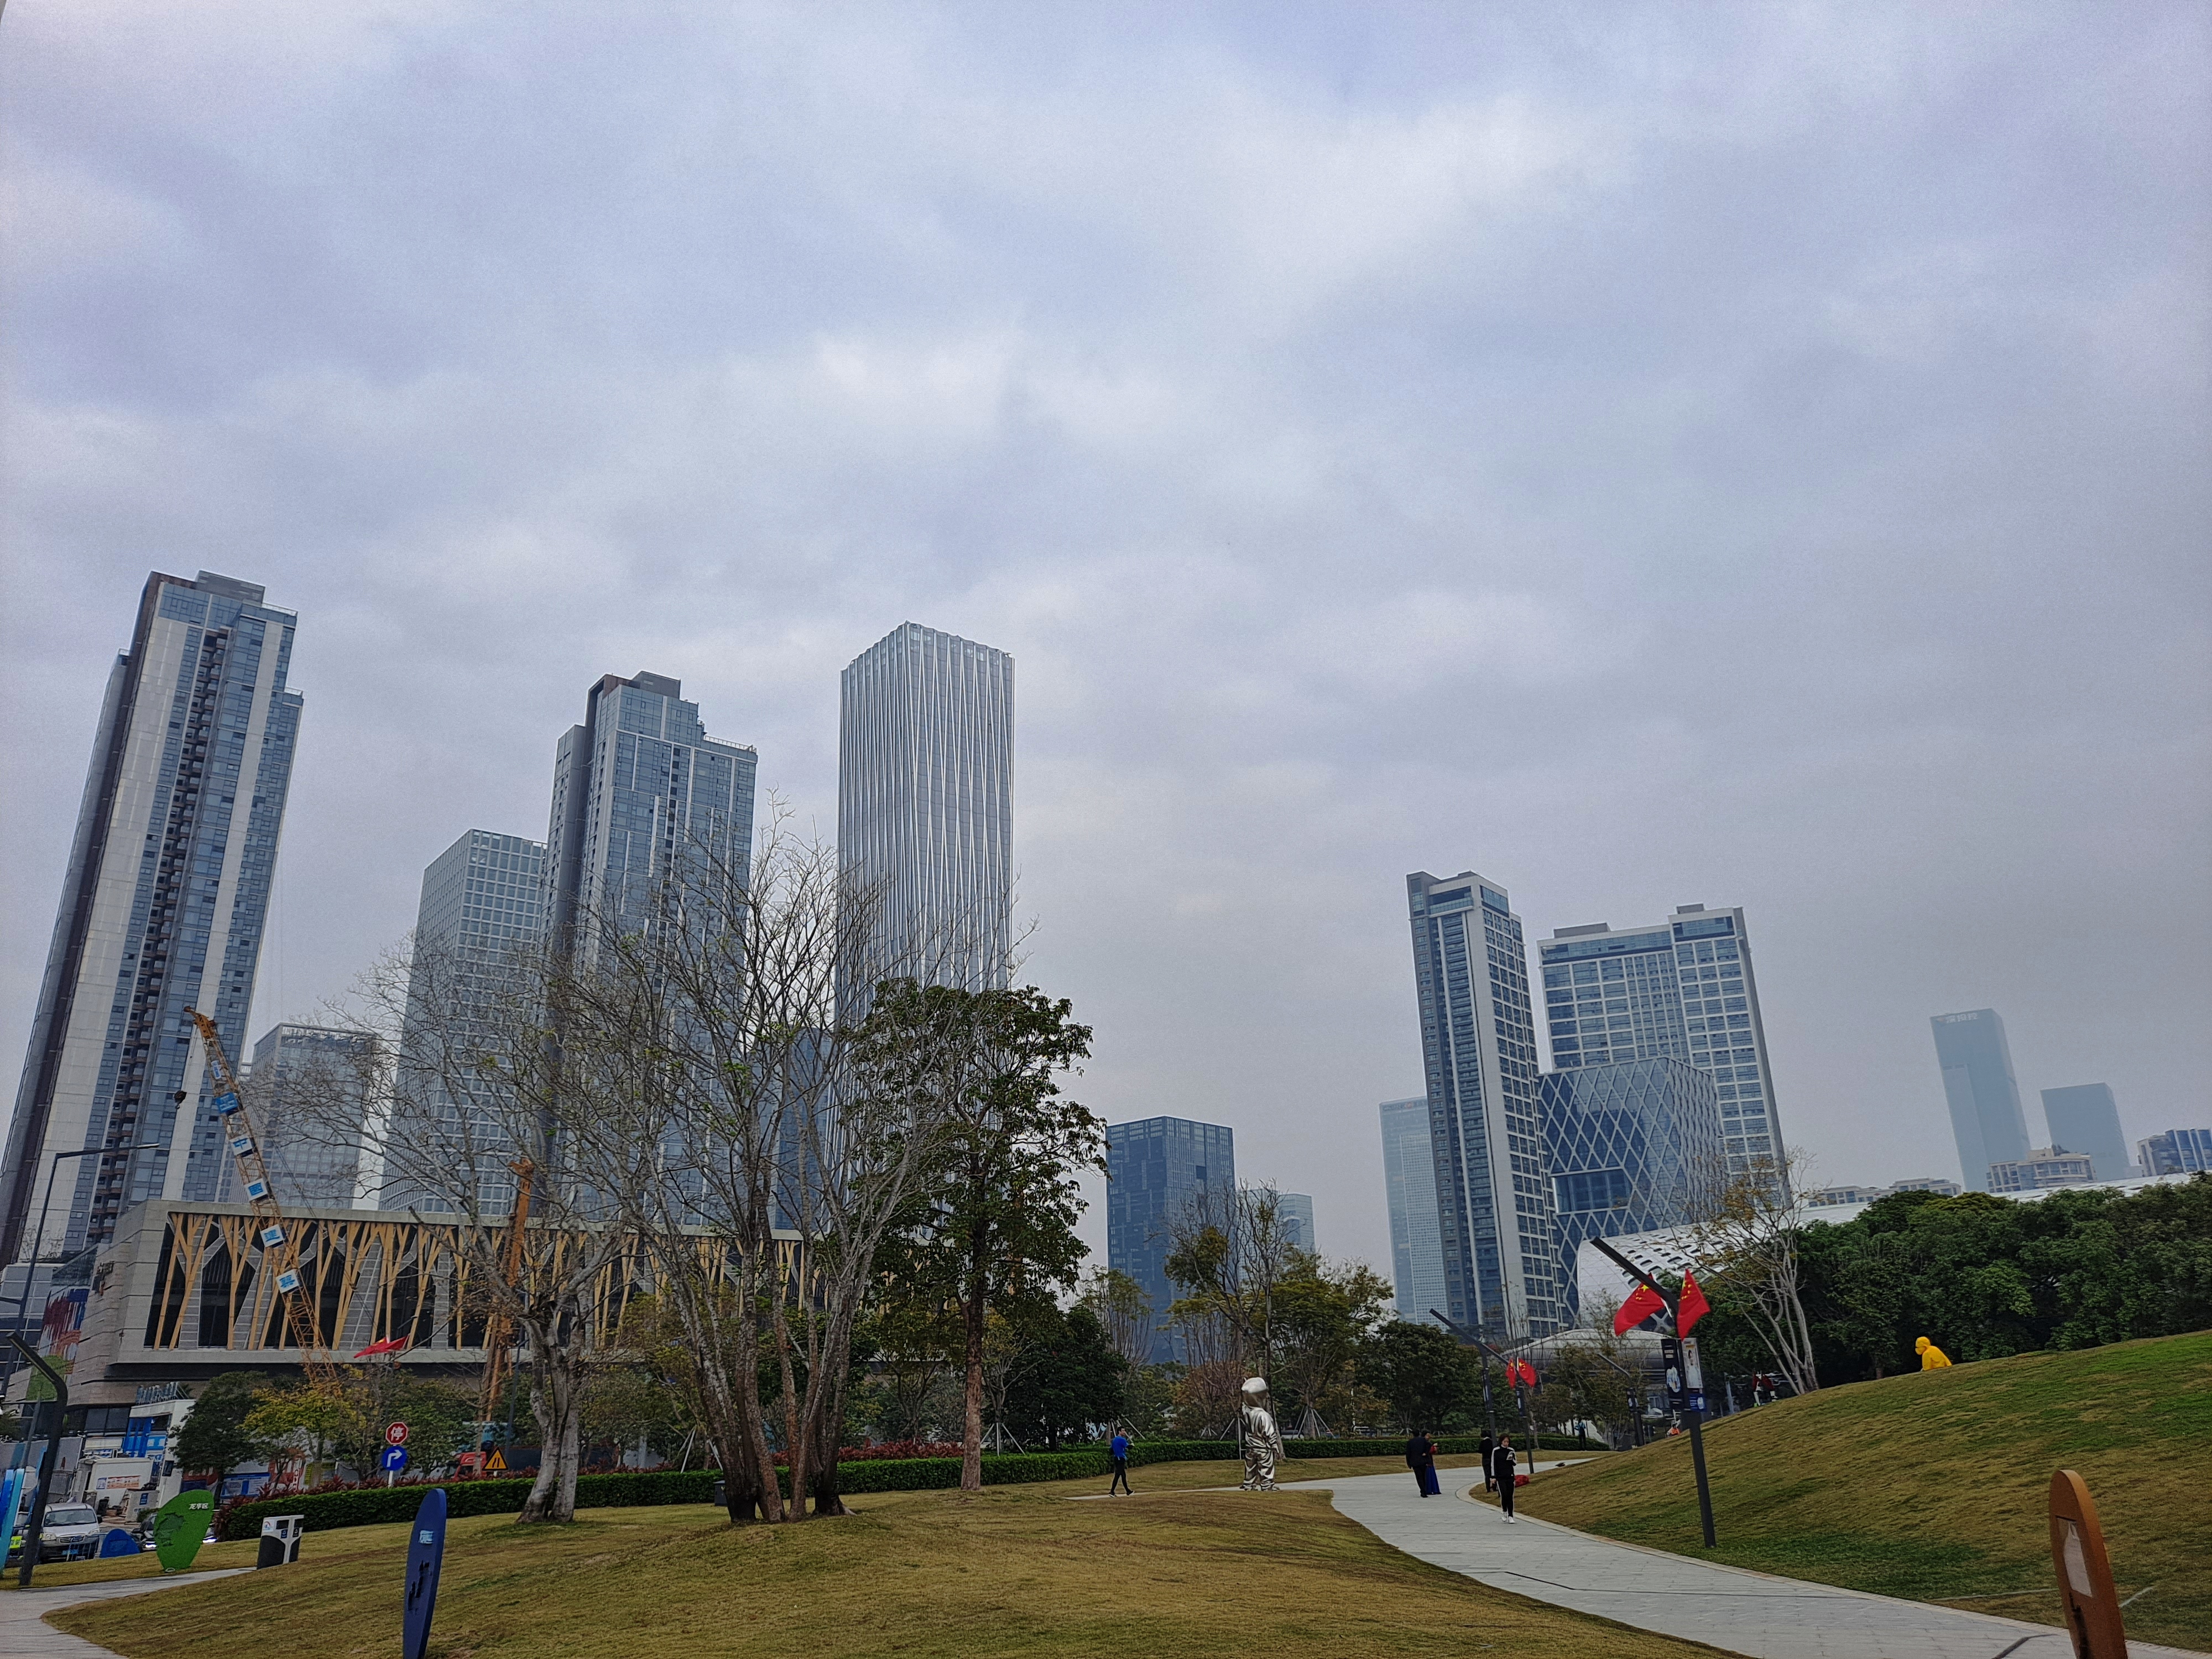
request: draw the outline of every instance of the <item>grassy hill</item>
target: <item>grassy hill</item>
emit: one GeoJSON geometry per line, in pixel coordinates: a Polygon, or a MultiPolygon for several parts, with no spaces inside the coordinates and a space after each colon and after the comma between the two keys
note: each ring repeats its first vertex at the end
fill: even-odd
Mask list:
{"type": "Polygon", "coordinates": [[[1543,1477],[1528,1495],[1527,1511],[1619,1540],[1796,1577],[2047,1623],[2059,1622],[2047,1543],[2047,1486],[2055,1468],[2075,1468],[2097,1500],[2123,1598],[2147,1591],[2125,1611],[2130,1635],[2212,1650],[2212,1331],[2066,1352],[2036,1353],[1823,1390],[1709,1425],[1705,1439],[1720,1547],[1701,1548],[1687,1437],[1543,1477]]]}
{"type": "MultiPolygon", "coordinates": [[[[1693,1659],[1709,1649],[1625,1629],[1491,1589],[1395,1552],[1313,1493],[1245,1494],[1188,1490],[1240,1478],[1240,1466],[1218,1462],[1139,1469],[1136,1498],[1065,1502],[1103,1489],[1103,1480],[994,1489],[973,1498],[939,1491],[855,1498],[855,1516],[786,1528],[729,1528],[719,1512],[699,1507],[587,1510],[573,1528],[517,1528],[505,1516],[471,1516],[452,1525],[431,1650],[434,1659],[635,1659],[638,1654],[825,1659],[896,1654],[916,1659],[994,1659],[997,1656],[1253,1656],[1278,1659],[1369,1659],[1372,1656],[1540,1654],[1550,1659],[1693,1659]]],[[[282,1653],[288,1659],[396,1659],[406,1528],[386,1524],[307,1535],[300,1565],[63,1613],[55,1623],[135,1659],[234,1659],[242,1653],[282,1653]]],[[[1285,1479],[1403,1468],[1388,1457],[1287,1467],[1285,1479]]]]}

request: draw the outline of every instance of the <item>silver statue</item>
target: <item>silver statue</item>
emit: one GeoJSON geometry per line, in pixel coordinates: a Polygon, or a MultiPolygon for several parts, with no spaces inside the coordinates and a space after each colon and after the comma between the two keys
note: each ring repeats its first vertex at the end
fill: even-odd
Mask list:
{"type": "Polygon", "coordinates": [[[1244,1401],[1242,1411],[1243,1447],[1246,1473],[1243,1491],[1277,1491],[1274,1476],[1277,1460],[1284,1455],[1279,1432],[1271,1413],[1267,1409],[1267,1385],[1264,1378],[1250,1377],[1241,1385],[1244,1401]]]}

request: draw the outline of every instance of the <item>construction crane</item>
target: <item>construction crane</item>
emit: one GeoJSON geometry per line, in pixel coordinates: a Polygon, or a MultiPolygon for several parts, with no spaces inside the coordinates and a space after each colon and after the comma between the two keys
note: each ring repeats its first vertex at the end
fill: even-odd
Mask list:
{"type": "Polygon", "coordinates": [[[213,1102],[256,1222],[264,1272],[273,1272],[276,1293],[283,1299],[289,1328],[310,1382],[319,1389],[338,1383],[337,1368],[317,1329],[314,1309],[299,1269],[299,1243],[282,1213],[239,1084],[213,1021],[194,1009],[186,1009],[203,1044],[217,1091],[213,1102]]]}
{"type": "MultiPolygon", "coordinates": [[[[498,1395],[508,1362],[512,1323],[502,1303],[495,1298],[488,1316],[483,1339],[486,1357],[479,1405],[479,1418],[487,1423],[496,1419],[498,1395]]],[[[503,1253],[503,1272],[509,1295],[520,1281],[526,1229],[530,1211],[536,1165],[526,1157],[508,1165],[519,1178],[516,1199],[510,1216],[503,1253]]]]}

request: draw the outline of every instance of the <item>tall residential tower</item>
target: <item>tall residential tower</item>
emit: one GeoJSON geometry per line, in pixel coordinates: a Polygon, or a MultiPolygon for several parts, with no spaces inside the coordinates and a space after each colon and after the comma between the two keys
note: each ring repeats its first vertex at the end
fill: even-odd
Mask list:
{"type": "Polygon", "coordinates": [[[0,1177],[0,1261],[15,1261],[42,1204],[50,1171],[58,1170],[52,1218],[33,1257],[109,1240],[123,1210],[149,1198],[213,1199],[228,1159],[202,1087],[204,1060],[185,1011],[193,1007],[212,1018],[234,1060],[241,1060],[302,702],[285,684],[296,617],[265,603],[262,586],[202,571],[194,580],[155,572],[144,586],[131,639],[108,678],[0,1177]]]}
{"type": "Polygon", "coordinates": [[[994,648],[908,622],[861,653],[842,672],[837,841],[848,870],[874,896],[877,972],[974,988],[1002,988],[1008,982],[1012,943],[1013,659],[994,648]]]}
{"type": "Polygon", "coordinates": [[[1984,1009],[1932,1017],[1931,1024],[1966,1189],[1990,1191],[1992,1164],[2023,1163],[2028,1158],[2030,1144],[2003,1023],[1994,1010],[1984,1009]]]}
{"type": "Polygon", "coordinates": [[[1443,880],[1422,871],[1407,878],[1419,1007],[1425,1058],[1448,1314],[1454,1323],[1479,1329],[1493,1342],[1549,1334],[1562,1322],[1565,1307],[1558,1282],[1554,1221],[1536,1099],[1538,1069],[1522,927],[1502,889],[1468,871],[1443,880]]]}

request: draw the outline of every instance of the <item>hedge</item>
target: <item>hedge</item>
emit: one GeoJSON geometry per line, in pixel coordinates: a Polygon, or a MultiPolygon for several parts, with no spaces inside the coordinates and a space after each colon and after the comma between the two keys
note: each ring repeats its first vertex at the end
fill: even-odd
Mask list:
{"type": "MultiPolygon", "coordinates": [[[[366,1487],[232,1503],[217,1519],[220,1536],[232,1540],[258,1536],[263,1519],[277,1515],[303,1515],[308,1532],[410,1521],[432,1484],[444,1484],[450,1516],[519,1513],[533,1483],[531,1477],[366,1487]]],[[[579,1509],[711,1503],[715,1470],[662,1471],[583,1474],[577,1480],[579,1509]]],[[[842,1462],[839,1467],[839,1490],[845,1494],[954,1488],[959,1484],[960,1461],[957,1456],[842,1462]]],[[[981,1461],[987,1486],[1104,1477],[1111,1462],[1105,1447],[1093,1445],[1054,1452],[987,1455],[981,1461]]],[[[1159,1441],[1133,1443],[1132,1463],[1234,1460],[1238,1455],[1233,1441],[1159,1441]]],[[[1390,1455],[1400,1449],[1395,1437],[1285,1441],[1285,1455],[1294,1460],[1390,1455]]],[[[1474,1437],[1441,1437],[1435,1443],[1444,1454],[1472,1454],[1480,1449],[1474,1437]]],[[[1547,1437],[1546,1444],[1573,1449],[1571,1439],[1547,1437]]],[[[778,1468],[779,1484],[788,1492],[787,1471],[778,1468]]]]}

